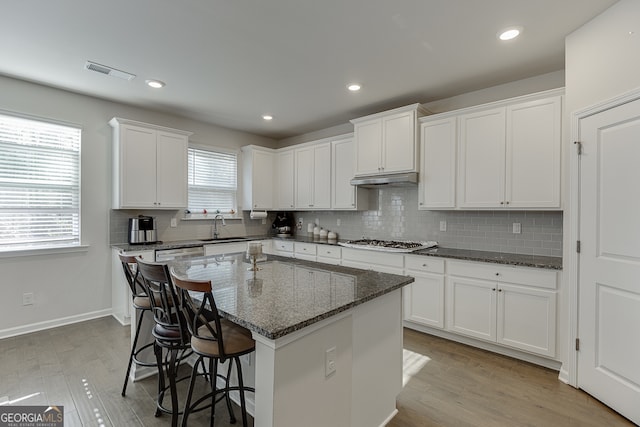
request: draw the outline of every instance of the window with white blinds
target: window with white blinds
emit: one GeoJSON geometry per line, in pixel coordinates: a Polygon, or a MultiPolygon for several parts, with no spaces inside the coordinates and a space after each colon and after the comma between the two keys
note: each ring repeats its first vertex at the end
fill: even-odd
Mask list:
{"type": "Polygon", "coordinates": [[[52,123],[0,114],[0,251],[68,246],[80,245],[80,159],[81,129],[52,123]]]}
{"type": "Polygon", "coordinates": [[[237,155],[233,153],[193,148],[189,148],[188,153],[188,209],[193,212],[199,212],[205,209],[209,212],[217,212],[228,213],[232,210],[237,211],[237,155]]]}

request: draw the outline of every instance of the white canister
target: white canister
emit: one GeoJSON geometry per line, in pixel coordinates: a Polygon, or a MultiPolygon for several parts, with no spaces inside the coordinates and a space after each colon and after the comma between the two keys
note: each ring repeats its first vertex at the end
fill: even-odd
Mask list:
{"type": "Polygon", "coordinates": [[[324,229],[321,229],[319,233],[319,237],[322,239],[324,239],[328,238],[328,231],[324,229]]]}
{"type": "Polygon", "coordinates": [[[315,226],[313,229],[313,232],[314,236],[318,236],[320,232],[320,228],[319,226],[315,226]]]}
{"type": "Polygon", "coordinates": [[[337,233],[330,231],[327,236],[328,240],[337,240],[337,233]]]}
{"type": "Polygon", "coordinates": [[[315,224],[313,223],[308,223],[307,232],[309,233],[313,233],[314,231],[315,224]]]}

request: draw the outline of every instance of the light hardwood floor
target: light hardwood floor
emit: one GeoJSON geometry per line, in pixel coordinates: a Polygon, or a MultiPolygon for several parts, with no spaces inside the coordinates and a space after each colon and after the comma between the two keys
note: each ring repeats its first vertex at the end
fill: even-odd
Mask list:
{"type": "MultiPolygon", "coordinates": [[[[398,399],[397,405],[399,412],[389,425],[393,427],[432,426],[628,426],[634,425],[586,394],[558,381],[556,372],[488,352],[405,329],[405,364],[406,384],[398,399]]],[[[120,326],[114,319],[108,317],[26,335],[0,340],[0,402],[12,401],[16,405],[64,405],[66,426],[170,426],[170,416],[154,417],[156,385],[155,377],[129,384],[126,398],[120,396],[130,340],[129,328],[120,326]]],[[[219,403],[215,426],[231,427],[225,407],[219,403]]],[[[190,417],[189,426],[208,425],[207,410],[190,417]]],[[[300,427],[309,425],[301,419],[300,427]]]]}

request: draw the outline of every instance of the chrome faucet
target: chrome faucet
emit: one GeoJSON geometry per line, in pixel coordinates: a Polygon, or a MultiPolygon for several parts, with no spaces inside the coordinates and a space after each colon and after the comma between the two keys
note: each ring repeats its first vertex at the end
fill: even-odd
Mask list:
{"type": "Polygon", "coordinates": [[[221,219],[223,227],[224,226],[226,226],[225,220],[222,214],[216,214],[213,219],[213,239],[218,239],[219,235],[217,225],[217,219],[221,219]]]}

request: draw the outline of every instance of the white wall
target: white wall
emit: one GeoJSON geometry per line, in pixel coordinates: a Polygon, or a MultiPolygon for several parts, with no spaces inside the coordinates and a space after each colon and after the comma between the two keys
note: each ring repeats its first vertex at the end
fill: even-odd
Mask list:
{"type": "Polygon", "coordinates": [[[21,113],[74,123],[82,127],[82,199],[82,243],[90,246],[86,252],[74,253],[0,258],[1,295],[0,302],[0,338],[69,321],[73,321],[109,313],[111,308],[111,278],[109,236],[109,213],[111,197],[111,128],[107,121],[116,116],[195,132],[190,141],[200,144],[209,144],[231,148],[252,144],[274,147],[275,141],[249,134],[165,114],[89,97],[5,77],[0,77],[0,110],[21,113]],[[31,291],[35,294],[35,305],[22,306],[22,294],[31,291]]]}
{"type": "Polygon", "coordinates": [[[640,0],[622,0],[571,34],[566,39],[566,88],[567,112],[571,113],[640,87],[640,0]]]}

